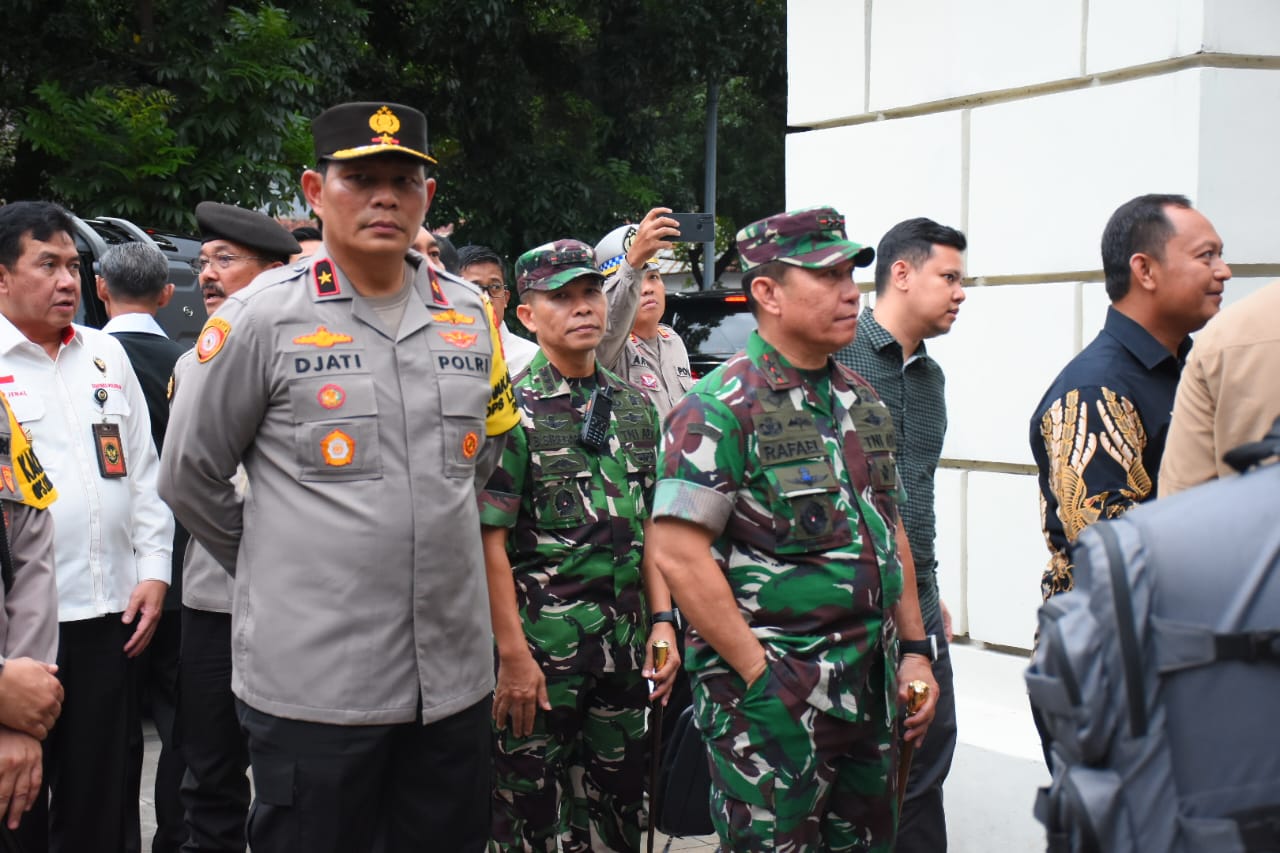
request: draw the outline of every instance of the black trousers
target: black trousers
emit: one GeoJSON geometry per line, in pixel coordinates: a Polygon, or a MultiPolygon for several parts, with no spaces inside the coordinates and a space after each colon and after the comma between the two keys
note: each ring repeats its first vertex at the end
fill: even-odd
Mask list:
{"type": "Polygon", "coordinates": [[[934,633],[938,644],[938,660],[933,663],[932,671],[940,691],[938,704],[924,744],[915,750],[900,819],[895,850],[899,853],[946,853],[947,837],[943,798],[943,784],[949,772],[957,743],[956,711],[951,660],[940,615],[926,624],[926,633],[934,633]]]}
{"type": "Polygon", "coordinates": [[[247,828],[252,853],[419,853],[428,849],[464,853],[484,850],[490,832],[491,754],[491,697],[439,722],[373,726],[343,726],[291,720],[269,715],[237,701],[241,723],[248,735],[256,793],[247,828]]]}
{"type": "Polygon", "coordinates": [[[250,805],[250,787],[246,772],[249,766],[248,746],[238,720],[231,685],[231,615],[182,607],[182,647],[180,669],[181,740],[187,768],[179,790],[188,832],[182,851],[218,851],[222,853],[243,853],[246,849],[245,825],[250,805]]]}
{"type": "MultiPolygon", "coordinates": [[[[147,649],[135,660],[136,678],[140,707],[149,711],[161,742],[155,776],[154,797],[157,828],[151,844],[151,853],[178,853],[187,835],[179,791],[185,768],[180,746],[176,741],[181,614],[179,610],[165,610],[155,634],[147,649]]],[[[144,748],[142,733],[139,727],[133,748],[138,757],[131,756],[130,765],[141,771],[144,748]]]]}
{"type": "Polygon", "coordinates": [[[120,613],[59,624],[58,676],[66,693],[60,717],[44,744],[44,776],[48,793],[23,820],[17,834],[25,852],[36,853],[47,850],[59,853],[136,853],[140,834],[138,810],[141,753],[133,749],[140,736],[134,661],[126,657],[122,648],[134,632],[134,625],[123,625],[120,613]]]}

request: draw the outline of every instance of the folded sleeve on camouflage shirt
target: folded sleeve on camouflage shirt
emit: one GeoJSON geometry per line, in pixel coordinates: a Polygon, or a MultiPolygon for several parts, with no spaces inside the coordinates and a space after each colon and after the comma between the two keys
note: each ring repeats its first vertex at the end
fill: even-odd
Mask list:
{"type": "Polygon", "coordinates": [[[485,526],[510,528],[515,526],[521,505],[521,495],[486,489],[480,493],[479,499],[481,524],[485,526]]]}
{"type": "Polygon", "coordinates": [[[679,479],[663,479],[658,482],[654,493],[652,515],[654,519],[670,517],[692,522],[708,529],[717,534],[723,531],[732,513],[733,502],[730,497],[712,488],[679,479]]]}

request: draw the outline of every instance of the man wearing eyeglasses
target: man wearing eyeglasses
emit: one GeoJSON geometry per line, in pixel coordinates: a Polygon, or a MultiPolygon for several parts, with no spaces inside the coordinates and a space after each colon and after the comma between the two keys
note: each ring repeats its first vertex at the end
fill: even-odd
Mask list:
{"type": "Polygon", "coordinates": [[[459,250],[459,260],[460,276],[478,286],[489,298],[498,321],[502,345],[513,381],[523,372],[539,349],[537,344],[512,332],[504,319],[509,302],[509,291],[505,283],[504,267],[501,257],[487,246],[468,245],[459,250]]]}
{"type": "MultiPolygon", "coordinates": [[[[180,791],[189,839],[183,850],[241,853],[246,849],[245,824],[250,802],[248,749],[237,719],[231,685],[231,575],[193,538],[186,547],[183,568],[182,605],[182,634],[179,679],[182,744],[187,769],[180,791]]],[[[199,257],[191,264],[198,277],[207,311],[212,317],[229,297],[247,287],[261,272],[283,266],[301,247],[296,238],[275,221],[261,213],[208,200],[197,205],[196,216],[204,240],[199,257]]],[[[171,399],[197,361],[195,349],[178,358],[170,388],[171,399]]],[[[248,484],[241,468],[234,477],[241,497],[248,484]]]]}

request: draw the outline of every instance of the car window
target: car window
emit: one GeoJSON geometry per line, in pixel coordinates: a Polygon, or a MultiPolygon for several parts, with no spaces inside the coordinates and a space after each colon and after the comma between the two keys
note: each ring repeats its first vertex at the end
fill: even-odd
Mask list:
{"type": "Polygon", "coordinates": [[[680,306],[674,314],[672,327],[681,336],[689,352],[714,353],[726,356],[744,348],[749,335],[756,327],[755,319],[748,311],[740,310],[743,306],[723,303],[711,303],[697,306],[680,306]],[[740,309],[732,313],[725,313],[730,309],[740,309]]]}

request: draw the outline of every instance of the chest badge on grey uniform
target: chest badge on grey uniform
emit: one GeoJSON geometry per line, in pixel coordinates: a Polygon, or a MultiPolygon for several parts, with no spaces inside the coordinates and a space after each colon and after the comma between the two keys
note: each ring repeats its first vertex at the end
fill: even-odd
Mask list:
{"type": "Polygon", "coordinates": [[[334,383],[327,383],[317,392],[317,401],[323,408],[331,410],[339,408],[346,402],[346,395],[344,389],[340,386],[334,383]]]}
{"type": "Polygon", "coordinates": [[[348,465],[353,461],[356,443],[353,437],[339,429],[334,429],[325,435],[321,440],[321,451],[325,464],[334,467],[342,467],[348,465]]]}
{"type": "Polygon", "coordinates": [[[436,312],[432,314],[432,319],[437,322],[448,323],[452,325],[473,325],[475,322],[475,318],[457,311],[456,309],[451,308],[442,312],[436,312]]]}
{"type": "Polygon", "coordinates": [[[464,349],[468,348],[474,345],[478,338],[478,334],[454,330],[439,332],[440,337],[448,343],[456,347],[464,349]]]}
{"type": "Polygon", "coordinates": [[[341,332],[332,332],[323,325],[318,325],[314,332],[298,336],[292,339],[293,344],[314,346],[322,348],[328,348],[340,343],[349,343],[353,341],[352,336],[341,332]]]}

